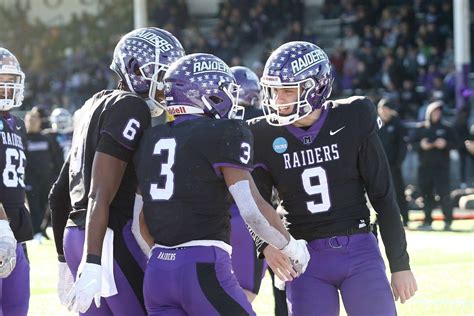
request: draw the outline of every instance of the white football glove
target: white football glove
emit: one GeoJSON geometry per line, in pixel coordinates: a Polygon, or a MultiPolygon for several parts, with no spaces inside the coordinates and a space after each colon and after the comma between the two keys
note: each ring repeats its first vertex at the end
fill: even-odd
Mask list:
{"type": "Polygon", "coordinates": [[[71,290],[74,284],[74,279],[72,274],[66,262],[59,262],[58,265],[58,282],[57,286],[58,296],[61,304],[65,306],[67,306],[68,301],[67,300],[68,294],[71,290]]]}
{"type": "Polygon", "coordinates": [[[0,220],[0,278],[5,278],[9,276],[14,269],[16,264],[16,254],[17,242],[12,231],[8,221],[6,220],[0,220]]]}
{"type": "Polygon", "coordinates": [[[90,308],[93,299],[98,309],[100,307],[101,293],[101,289],[102,269],[101,265],[90,263],[85,263],[83,267],[82,272],[77,279],[72,289],[67,296],[67,306],[69,311],[81,313],[84,313],[90,308]]]}
{"type": "Polygon", "coordinates": [[[308,245],[306,241],[302,239],[296,240],[290,235],[290,241],[281,251],[290,258],[294,268],[297,273],[300,274],[304,273],[306,269],[310,259],[310,255],[306,245],[308,245]]]}

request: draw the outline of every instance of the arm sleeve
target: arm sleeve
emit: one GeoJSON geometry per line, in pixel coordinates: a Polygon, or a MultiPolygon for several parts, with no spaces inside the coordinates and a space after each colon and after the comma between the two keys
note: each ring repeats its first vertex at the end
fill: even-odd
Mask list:
{"type": "Polygon", "coordinates": [[[104,114],[103,122],[100,131],[101,135],[107,134],[123,147],[133,151],[137,148],[140,139],[145,129],[149,127],[151,119],[150,112],[148,107],[144,100],[136,96],[126,95],[116,101],[108,108],[104,114]]]}
{"type": "Polygon", "coordinates": [[[377,214],[378,214],[381,236],[384,243],[391,273],[410,269],[409,258],[407,251],[407,244],[404,230],[401,221],[399,208],[396,201],[395,195],[388,164],[381,142],[377,134],[371,133],[361,145],[359,149],[359,155],[358,159],[359,169],[364,182],[369,199],[377,214]]]}
{"type": "MultiPolygon", "coordinates": [[[[261,195],[268,203],[272,205],[271,197],[272,199],[273,180],[269,172],[262,167],[257,166],[252,173],[255,183],[261,195]]],[[[255,244],[255,246],[258,258],[264,259],[263,250],[269,245],[263,240],[254,232],[248,227],[255,244]]]]}
{"type": "Polygon", "coordinates": [[[69,155],[68,158],[64,164],[57,180],[53,185],[49,194],[49,201],[52,214],[52,225],[56,248],[58,255],[63,255],[63,240],[64,232],[70,211],[71,211],[71,203],[69,193],[69,179],[68,175],[69,171],[69,155]]]}
{"type": "Polygon", "coordinates": [[[125,162],[129,162],[132,158],[133,152],[132,150],[128,148],[123,146],[118,142],[109,134],[104,133],[100,137],[100,139],[96,149],[96,151],[100,152],[105,153],[116,158],[125,162]]]}

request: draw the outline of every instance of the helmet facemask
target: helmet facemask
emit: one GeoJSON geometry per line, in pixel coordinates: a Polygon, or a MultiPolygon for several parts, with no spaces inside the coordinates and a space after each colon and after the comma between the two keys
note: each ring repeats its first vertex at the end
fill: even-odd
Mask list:
{"type": "Polygon", "coordinates": [[[319,101],[330,87],[327,82],[322,82],[318,85],[312,77],[307,79],[292,83],[281,83],[278,77],[268,78],[270,77],[262,77],[261,84],[263,88],[263,102],[262,102],[264,114],[269,124],[275,126],[283,126],[291,124],[309,115],[314,110],[322,106],[316,107],[313,105],[319,103],[321,105],[319,101]],[[298,100],[292,102],[281,104],[277,104],[277,94],[275,89],[293,89],[297,89],[298,100]],[[291,106],[293,107],[291,114],[282,114],[280,109],[291,106]]]}
{"type": "Polygon", "coordinates": [[[15,71],[9,72],[4,71],[0,72],[0,76],[5,75],[11,76],[15,78],[14,82],[0,81],[0,111],[7,111],[13,109],[11,108],[20,107],[24,98],[24,83],[25,77],[23,73],[15,71]]]}
{"type": "Polygon", "coordinates": [[[217,119],[225,118],[242,120],[244,116],[245,112],[245,108],[239,104],[239,98],[240,86],[234,83],[227,83],[223,81],[219,83],[219,90],[220,90],[217,94],[209,96],[205,95],[201,95],[201,99],[208,111],[217,119]],[[227,109],[230,100],[231,105],[230,109],[227,114],[224,109],[227,109]],[[221,95],[223,91],[224,95],[221,95]],[[222,98],[228,98],[226,100],[222,98]]]}

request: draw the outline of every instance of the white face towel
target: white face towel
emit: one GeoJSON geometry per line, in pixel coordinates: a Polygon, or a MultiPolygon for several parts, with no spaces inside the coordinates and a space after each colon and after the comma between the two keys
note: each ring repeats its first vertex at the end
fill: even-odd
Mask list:
{"type": "Polygon", "coordinates": [[[139,217],[141,212],[142,212],[143,202],[142,196],[136,193],[135,198],[133,213],[133,218],[131,228],[132,233],[135,239],[143,253],[145,254],[147,258],[149,258],[151,249],[144,239],[141,234],[140,227],[139,217]]]}

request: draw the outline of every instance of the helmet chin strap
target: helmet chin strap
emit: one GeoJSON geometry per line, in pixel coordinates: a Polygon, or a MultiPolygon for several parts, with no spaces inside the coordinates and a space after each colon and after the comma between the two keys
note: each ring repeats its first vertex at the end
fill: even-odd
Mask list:
{"type": "Polygon", "coordinates": [[[152,117],[156,117],[162,114],[163,113],[163,109],[156,103],[158,102],[149,98],[145,100],[150,110],[151,116],[152,117]]]}

